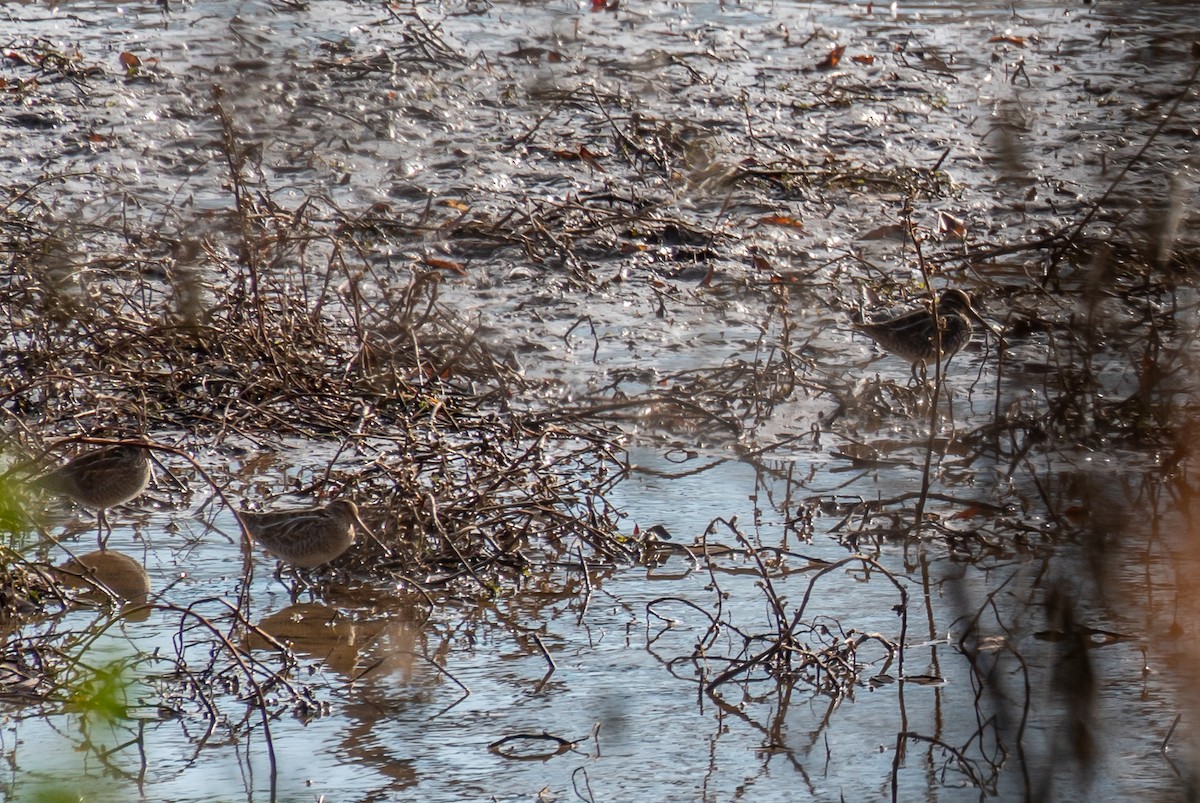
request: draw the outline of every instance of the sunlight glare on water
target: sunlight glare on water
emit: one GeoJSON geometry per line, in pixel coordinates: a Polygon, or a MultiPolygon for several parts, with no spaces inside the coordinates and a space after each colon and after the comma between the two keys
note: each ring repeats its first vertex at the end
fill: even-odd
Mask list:
{"type": "MultiPolygon", "coordinates": [[[[1018,319],[999,388],[995,342],[979,337],[950,363],[926,534],[906,540],[904,517],[858,505],[920,493],[928,422],[906,363],[881,354],[850,322],[864,278],[917,298],[921,275],[897,234],[903,184],[911,175],[970,231],[1017,243],[1068,221],[1106,187],[1164,76],[1188,7],[1169,3],[663,3],[592,10],[576,3],[411,5],[421,25],[374,4],[257,2],[9,4],[0,14],[12,43],[0,74],[13,101],[0,158],[14,187],[52,167],[70,175],[51,190],[70,219],[110,227],[144,215],[169,249],[190,239],[223,254],[231,200],[213,105],[217,86],[240,129],[263,209],[351,210],[369,240],[390,225],[411,233],[410,250],[374,256],[375,281],[401,283],[400,271],[429,257],[462,260],[438,290],[553,412],[558,401],[656,399],[619,419],[631,472],[608,493],[628,535],[659,529],[664,550],[643,565],[578,564],[574,554],[510,587],[430,606],[395,587],[347,577],[297,605],[261,549],[247,557],[234,516],[202,492],[183,502],[167,479],[121,515],[109,546],[146,564],[158,607],[143,622],[82,607],[38,623],[75,646],[104,630],[86,654],[90,664],[182,651],[195,672],[227,657],[212,624],[242,603],[261,640],[238,645],[261,664],[219,666],[222,719],[243,717],[240,739],[210,724],[210,699],[157,699],[177,688],[153,660],[137,665],[123,721],[92,722],[77,699],[41,717],[6,707],[0,741],[10,768],[6,799],[86,786],[92,800],[565,800],[883,800],[964,799],[1022,797],[1043,780],[1055,799],[1150,798],[1180,791],[1160,748],[1182,704],[1192,653],[1171,625],[1195,619],[1200,600],[1177,589],[1198,577],[1186,501],[1141,554],[1132,535],[1161,526],[1156,455],[1095,441],[1012,467],[988,462],[964,443],[999,410],[1021,412],[1047,402],[1043,376],[1079,367],[1050,348],[1050,321],[1018,319]],[[1062,667],[1070,657],[1049,614],[1058,593],[1079,601],[1090,628],[1098,762],[1087,788],[1060,751],[1075,735],[1062,667]],[[691,372],[725,368],[732,394],[745,389],[739,369],[784,347],[808,362],[785,400],[756,385],[730,407],[753,423],[734,430],[702,403],[671,406],[668,391],[686,395],[691,372]],[[786,659],[801,664],[803,649],[860,640],[855,682],[831,692],[835,664],[780,677],[761,669],[709,693],[698,686],[759,651],[805,606],[786,659]],[[1100,509],[1118,530],[1116,568],[1097,583],[1067,537],[1060,563],[1028,545],[1100,509]],[[33,81],[17,50],[41,39],[103,67],[95,76],[33,81]],[[303,701],[259,710],[241,683],[268,683],[279,656],[264,634],[290,646],[289,680],[303,701]],[[554,213],[554,226],[494,245],[496,223],[554,213]],[[996,748],[993,728],[1022,730],[1024,757],[996,748]],[[580,244],[576,261],[544,258],[542,240],[580,244]],[[631,191],[613,178],[622,162],[650,168],[631,191]],[[573,216],[595,198],[609,205],[602,226],[573,216]],[[715,218],[710,238],[674,222],[691,214],[715,218]],[[119,52],[137,52],[146,69],[130,76],[117,65],[119,52]],[[905,637],[903,664],[879,645],[905,637]],[[792,172],[766,169],[781,154],[792,172]]],[[[317,484],[329,448],[290,443],[229,481],[232,498],[256,500],[317,484]]],[[[1004,322],[1028,271],[1016,261],[937,275],[935,284],[995,285],[986,315],[1004,322]]],[[[1135,398],[1144,375],[1100,345],[1089,368],[1110,398],[1135,398]]],[[[90,515],[65,512],[51,529],[74,552],[95,548],[90,515]]],[[[1182,125],[1157,161],[1195,170],[1193,131],[1182,125]]],[[[1160,175],[1134,174],[1123,193],[1161,196],[1160,175]]],[[[197,455],[219,477],[236,470],[228,452],[197,455]]],[[[1131,328],[1153,312],[1113,305],[1131,328]]],[[[1083,317],[1084,307],[1063,301],[1054,321],[1083,317]]],[[[313,255],[298,246],[292,258],[315,276],[313,255]]],[[[54,564],[63,556],[44,543],[29,550],[54,564]]],[[[933,231],[938,219],[921,207],[918,223],[933,231]]],[[[1118,297],[1126,278],[1103,277],[1118,297]]]]}

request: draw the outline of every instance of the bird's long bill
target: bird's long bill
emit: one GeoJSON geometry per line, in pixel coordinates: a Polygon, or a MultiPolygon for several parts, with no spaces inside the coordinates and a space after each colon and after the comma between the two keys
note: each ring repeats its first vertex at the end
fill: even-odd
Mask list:
{"type": "Polygon", "coordinates": [[[359,516],[355,515],[354,520],[356,525],[382,549],[388,556],[392,555],[392,549],[383,543],[371,528],[367,527],[359,516]]]}
{"type": "Polygon", "coordinates": [[[974,320],[980,324],[987,331],[992,335],[998,338],[1001,338],[1001,332],[997,329],[989,322],[972,309],[973,316],[974,320]]]}

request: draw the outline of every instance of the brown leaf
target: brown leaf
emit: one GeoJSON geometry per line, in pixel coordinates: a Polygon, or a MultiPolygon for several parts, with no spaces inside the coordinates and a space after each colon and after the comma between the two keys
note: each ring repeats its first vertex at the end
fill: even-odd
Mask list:
{"type": "Polygon", "coordinates": [[[900,224],[884,224],[860,236],[858,239],[865,240],[902,239],[906,236],[904,226],[900,224]]]}
{"type": "Polygon", "coordinates": [[[752,266],[759,271],[772,271],[773,269],[771,262],[760,254],[754,254],[751,259],[752,266]]]}
{"type": "Polygon", "coordinates": [[[119,53],[118,57],[120,65],[124,68],[131,74],[135,73],[141,65],[141,61],[137,55],[127,51],[119,53]]]}
{"type": "Polygon", "coordinates": [[[1086,522],[1089,518],[1089,512],[1087,508],[1081,505],[1073,505],[1062,511],[1062,515],[1066,518],[1076,523],[1081,523],[1086,522]]]}
{"type": "Polygon", "coordinates": [[[919,685],[941,685],[946,682],[944,678],[938,675],[922,674],[905,675],[904,680],[909,683],[913,683],[919,685]]]}
{"type": "Polygon", "coordinates": [[[939,211],[938,216],[938,231],[944,235],[952,236],[958,239],[965,239],[967,232],[967,227],[964,221],[949,214],[943,211],[939,211]]]}
{"type": "Polygon", "coordinates": [[[1014,45],[1018,47],[1025,47],[1026,43],[1025,38],[1011,35],[995,35],[988,39],[988,43],[1005,43],[1014,45]]]}
{"type": "Polygon", "coordinates": [[[501,53],[501,57],[523,60],[532,64],[540,62],[543,57],[549,62],[554,63],[563,62],[567,60],[564,55],[558,52],[535,46],[529,46],[527,47],[521,47],[513,51],[506,53],[501,53]]]}
{"type": "Polygon", "coordinates": [[[866,65],[871,65],[875,63],[876,57],[870,54],[854,55],[851,59],[855,62],[866,65]]]}
{"type": "Polygon", "coordinates": [[[976,516],[982,515],[987,512],[983,507],[976,505],[971,505],[957,512],[949,517],[951,520],[972,518],[976,516]]]}

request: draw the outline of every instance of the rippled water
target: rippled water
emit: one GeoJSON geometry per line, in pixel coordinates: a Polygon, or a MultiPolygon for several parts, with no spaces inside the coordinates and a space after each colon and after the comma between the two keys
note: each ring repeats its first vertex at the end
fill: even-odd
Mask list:
{"type": "MultiPolygon", "coordinates": [[[[12,185],[51,171],[70,172],[48,191],[66,219],[111,227],[125,215],[150,217],[172,236],[223,232],[230,200],[213,146],[212,86],[220,85],[276,203],[291,207],[311,196],[343,211],[385,202],[406,225],[418,226],[425,205],[456,198],[480,216],[560,206],[611,188],[603,169],[552,155],[608,142],[614,126],[588,104],[594,98],[628,101],[675,151],[681,170],[648,178],[643,192],[668,214],[718,220],[716,284],[704,282],[706,268],[672,262],[667,245],[623,255],[621,223],[591,258],[592,283],[570,283],[571,266],[541,263],[519,247],[489,249],[434,228],[404,256],[451,255],[467,263],[467,277],[446,282],[442,296],[479,319],[484,336],[536,378],[556,381],[565,400],[616,386],[633,396],[670,374],[755,358],[767,316],[756,271],[795,280],[786,303],[819,379],[846,388],[877,375],[904,383],[908,366],[876,354],[846,323],[861,277],[919,278],[893,235],[901,189],[865,177],[941,164],[948,184],[938,203],[918,205],[919,224],[934,228],[937,208],[962,219],[981,239],[1020,243],[1077,218],[1133,154],[1190,69],[1195,14],[1189,3],[924,3],[918,4],[650,3],[597,14],[575,4],[415,4],[390,15],[377,4],[319,1],[296,11],[281,3],[26,3],[0,8],[9,51],[40,38],[105,69],[76,91],[64,80],[13,90],[29,73],[13,58],[0,67],[8,89],[0,160],[12,185]],[[782,150],[802,155],[814,178],[777,193],[772,202],[728,177],[782,150]],[[116,59],[123,50],[139,55],[145,73],[124,77],[116,59]],[[816,69],[836,42],[848,46],[839,70],[816,69]],[[803,228],[761,224],[780,211],[795,215],[803,228]],[[445,44],[455,54],[437,63],[423,54],[445,44]],[[823,159],[843,173],[815,175],[823,159]]],[[[1070,548],[1054,558],[997,544],[995,560],[968,560],[948,539],[915,543],[855,537],[838,512],[811,500],[891,498],[920,488],[922,424],[899,414],[813,439],[805,435],[836,406],[828,395],[798,391],[740,438],[683,414],[629,422],[631,472],[611,498],[640,529],[659,525],[685,546],[717,520],[734,521],[751,544],[792,551],[774,590],[796,606],[815,573],[800,556],[831,563],[862,551],[894,574],[911,597],[904,671],[864,649],[864,682],[840,698],[763,680],[710,697],[697,692],[689,657],[710,622],[683,599],[752,634],[774,626],[754,560],[737,551],[706,565],[676,552],[660,566],[595,570],[585,597],[580,572],[565,569],[569,590],[532,587],[477,609],[396,610],[387,588],[349,586],[298,612],[262,557],[248,590],[250,618],[283,627],[325,712],[273,720],[274,784],[261,726],[236,743],[204,738],[204,720],[160,716],[149,688],[133,706],[138,725],[82,728],[79,716],[25,717],[7,708],[0,738],[10,771],[0,788],[13,801],[85,778],[90,800],[311,800],[476,799],[847,800],[890,799],[894,766],[901,800],[980,798],[946,750],[910,740],[897,760],[897,734],[905,731],[995,759],[998,795],[1023,796],[1049,782],[1053,799],[1184,796],[1185,785],[1158,749],[1186,702],[1188,646],[1167,636],[1171,621],[1189,622],[1200,602],[1180,588],[1197,574],[1178,519],[1153,517],[1165,533],[1095,586],[1070,548]],[[1023,707],[1025,676],[1052,677],[1061,655],[1033,616],[1021,632],[1005,632],[1012,611],[1044,605],[1048,576],[1075,579],[1094,628],[1131,635],[1093,651],[1100,760],[1088,786],[1066,756],[1062,689],[1044,682],[1023,707]],[[985,631],[1018,646],[1025,665],[998,659],[996,686],[981,692],[957,643],[966,616],[982,610],[985,631]],[[488,748],[502,738],[544,731],[577,744],[560,754],[518,761],[488,748]],[[1027,715],[1025,756],[997,756],[986,722],[1018,712],[1027,715]],[[840,456],[855,439],[874,443],[895,465],[856,467],[840,456]],[[313,634],[286,629],[295,620],[319,623],[313,634]],[[1140,605],[1109,605],[1123,592],[1140,605]]],[[[109,544],[144,561],[163,602],[216,618],[242,578],[242,551],[231,519],[144,503],[109,544]]],[[[1168,505],[1151,494],[1156,454],[1097,448],[1064,452],[1029,473],[947,456],[938,487],[961,498],[996,502],[1011,493],[1034,501],[1011,517],[1036,532],[1046,524],[1043,502],[1089,504],[1077,477],[1101,477],[1116,509],[1161,513],[1168,505]]],[[[1043,333],[1012,336],[1006,383],[994,387],[995,344],[976,343],[952,363],[953,420],[964,433],[990,419],[998,392],[1005,405],[1040,399],[1038,372],[1055,363],[1043,333]]],[[[815,581],[810,613],[834,626],[899,638],[898,593],[879,573],[848,565],[815,581]]],[[[1120,188],[1117,200],[1169,194],[1169,164],[1195,191],[1197,116],[1189,111],[1120,188]]],[[[88,660],[172,647],[182,617],[166,611],[108,628],[88,660]]],[[[1021,261],[946,270],[949,276],[1011,288],[1032,279],[1021,261]]],[[[951,533],[976,534],[961,504],[930,505],[951,533]]],[[[1130,370],[1113,357],[1106,382],[1112,394],[1132,393],[1130,370]]],[[[61,631],[92,627],[94,614],[80,610],[56,624],[61,631]]],[[[711,540],[739,548],[733,529],[717,523],[711,540]]],[[[528,739],[513,748],[554,753],[556,744],[528,739]]],[[[1174,743],[1185,746],[1192,729],[1185,715],[1174,743]]]]}

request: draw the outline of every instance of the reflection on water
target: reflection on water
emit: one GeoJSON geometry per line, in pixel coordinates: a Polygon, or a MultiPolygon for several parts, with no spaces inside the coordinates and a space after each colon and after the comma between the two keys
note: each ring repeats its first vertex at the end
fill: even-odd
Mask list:
{"type": "Polygon", "coordinates": [[[299,657],[313,660],[348,680],[368,679],[406,684],[412,681],[414,662],[420,642],[421,623],[406,620],[404,609],[381,602],[372,618],[352,618],[355,608],[335,608],[322,603],[306,602],[290,605],[262,618],[247,636],[246,644],[249,649],[290,649],[299,657]]]}
{"type": "MultiPolygon", "coordinates": [[[[671,371],[739,363],[761,349],[765,301],[739,286],[722,286],[720,273],[749,270],[748,284],[795,285],[791,348],[810,357],[813,385],[768,408],[752,434],[721,429],[670,405],[646,405],[629,461],[637,466],[612,500],[643,530],[660,524],[665,540],[661,566],[553,568],[568,579],[541,580],[487,604],[435,605],[409,590],[341,585],[297,603],[262,571],[244,588],[238,540],[224,539],[181,514],[150,513],[173,529],[197,528],[190,542],[166,529],[118,530],[112,544],[145,555],[87,554],[61,567],[121,599],[161,590],[142,621],[74,607],[43,627],[101,635],[91,648],[102,658],[137,651],[185,657],[188,672],[208,671],[223,683],[214,693],[245,701],[283,665],[304,706],[266,704],[246,713],[244,740],[209,724],[209,698],[141,666],[139,702],[98,751],[77,716],[23,717],[15,708],[2,733],[13,778],[4,788],[14,801],[60,779],[86,778],[95,800],[560,798],[695,800],[1097,796],[1131,799],[1181,794],[1170,759],[1190,778],[1194,729],[1186,710],[1198,613],[1193,515],[1187,482],[1163,489],[1149,455],[1113,450],[1099,437],[1044,464],[983,465],[962,442],[997,406],[1020,413],[1046,403],[1045,375],[1093,369],[1109,396],[1132,397],[1142,384],[1121,354],[1054,350],[1049,332],[1081,315],[1072,303],[1022,308],[1024,262],[975,265],[977,278],[946,266],[941,280],[991,281],[993,313],[1008,324],[1008,373],[998,392],[995,354],[978,341],[956,358],[949,385],[955,428],[936,438],[941,496],[925,511],[937,538],[911,542],[890,537],[905,522],[873,502],[912,495],[922,479],[923,418],[907,365],[881,358],[834,313],[853,293],[844,266],[902,285],[918,280],[895,239],[896,184],[870,188],[859,165],[942,166],[923,189],[964,221],[965,230],[1009,243],[1038,238],[1095,198],[1142,140],[1130,139],[1177,91],[1193,31],[1187,3],[659,4],[591,15],[571,6],[499,5],[442,17],[436,8],[416,5],[461,54],[449,69],[413,52],[376,5],[313,3],[23,4],[0,9],[12,37],[74,42],[107,76],[90,80],[95,105],[57,103],[49,78],[21,85],[21,103],[60,114],[9,123],[6,170],[34,181],[37,158],[75,170],[69,214],[82,220],[170,208],[165,237],[219,235],[229,201],[222,167],[211,158],[209,86],[220,82],[283,206],[317,196],[343,208],[453,198],[485,217],[546,200],[598,194],[626,142],[615,139],[595,163],[566,156],[628,116],[651,147],[636,158],[669,166],[647,178],[638,202],[715,215],[725,236],[686,245],[724,252],[713,277],[664,242],[633,242],[618,215],[614,240],[586,269],[612,275],[600,290],[558,294],[547,262],[486,248],[468,278],[444,289],[463,309],[483,311],[488,334],[571,393],[657,389],[671,371]],[[793,650],[873,636],[895,644],[901,637],[897,589],[862,561],[819,576],[823,567],[862,552],[875,560],[909,595],[904,667],[868,637],[857,652],[824,652],[861,673],[862,683],[831,687],[826,676],[752,673],[709,694],[699,688],[749,655],[805,605],[793,650]],[[539,763],[489,751],[500,739],[545,732],[574,745],[539,763]],[[790,218],[760,208],[727,179],[774,181],[790,218]],[[1086,531],[1106,548],[1099,552],[1035,549],[1036,540],[1086,531]],[[135,81],[112,71],[116,48],[137,50],[149,66],[135,81]],[[100,164],[134,199],[120,209],[92,182],[100,164]],[[755,175],[754,166],[783,151],[796,161],[796,175],[755,175]],[[842,381],[856,406],[838,412],[819,389],[842,381]],[[1087,773],[1068,760],[1083,747],[1112,758],[1087,773]],[[607,118],[587,118],[582,99],[613,95],[607,118]],[[1058,637],[1084,629],[1119,635],[1097,646],[1058,637]],[[841,70],[818,68],[835,43],[849,44],[841,70]],[[533,40],[556,59],[508,56],[533,40]]],[[[1145,163],[1195,169],[1194,133],[1184,124],[1145,163]]],[[[1164,170],[1139,168],[1123,186],[1122,196],[1166,198],[1164,170]]],[[[1109,300],[1127,326],[1153,314],[1109,300]]]]}
{"type": "Polygon", "coordinates": [[[249,649],[292,649],[298,656],[312,659],[348,679],[356,676],[359,656],[364,641],[370,639],[383,625],[362,626],[348,619],[347,615],[322,604],[314,603],[299,603],[283,609],[260,620],[255,630],[247,636],[246,643],[249,649]]]}
{"type": "Polygon", "coordinates": [[[95,594],[109,595],[119,600],[144,603],[151,590],[151,582],[146,570],[135,558],[113,550],[92,552],[70,559],[58,567],[57,580],[66,587],[86,590],[95,594]]]}

